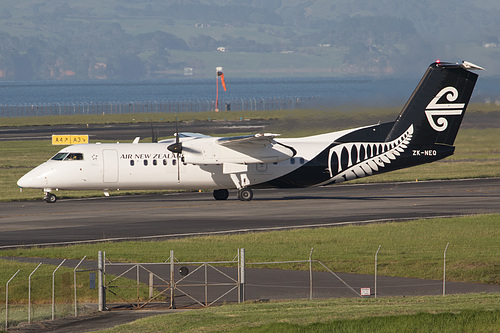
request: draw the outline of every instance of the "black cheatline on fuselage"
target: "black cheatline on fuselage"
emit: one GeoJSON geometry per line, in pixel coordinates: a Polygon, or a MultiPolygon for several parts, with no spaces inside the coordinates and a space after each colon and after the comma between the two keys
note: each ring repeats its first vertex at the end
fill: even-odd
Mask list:
{"type": "Polygon", "coordinates": [[[258,187],[302,187],[331,184],[435,161],[454,154],[454,142],[475,85],[478,75],[468,70],[481,68],[466,62],[460,64],[436,62],[431,64],[408,101],[395,121],[355,130],[341,137],[308,162],[299,168],[283,176],[260,185],[258,187]]]}

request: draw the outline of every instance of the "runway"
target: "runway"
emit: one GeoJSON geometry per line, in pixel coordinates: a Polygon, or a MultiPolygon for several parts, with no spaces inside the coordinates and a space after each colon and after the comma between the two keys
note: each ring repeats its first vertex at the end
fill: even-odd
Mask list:
{"type": "Polygon", "coordinates": [[[371,223],[390,220],[401,221],[420,218],[488,213],[500,213],[500,178],[486,179],[356,185],[340,185],[316,188],[255,190],[254,200],[250,202],[239,201],[233,192],[227,201],[214,201],[211,192],[132,196],[104,197],[88,199],[62,199],[53,204],[48,204],[42,201],[0,203],[0,249],[26,245],[64,243],[87,241],[177,237],[197,234],[237,232],[320,226],[332,226],[353,223],[371,223]]]}

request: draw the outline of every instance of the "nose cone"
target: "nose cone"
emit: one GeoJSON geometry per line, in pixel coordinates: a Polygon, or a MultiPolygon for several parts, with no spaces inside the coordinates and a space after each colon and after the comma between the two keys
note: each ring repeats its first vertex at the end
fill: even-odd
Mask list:
{"type": "Polygon", "coordinates": [[[52,173],[52,169],[46,162],[27,173],[18,180],[17,185],[22,188],[43,188],[47,187],[48,183],[48,176],[52,173]]]}
{"type": "Polygon", "coordinates": [[[44,180],[42,176],[36,173],[34,173],[35,169],[22,176],[19,180],[18,179],[17,185],[22,188],[42,188],[44,187],[43,180],[44,180]]]}
{"type": "Polygon", "coordinates": [[[27,174],[23,176],[17,181],[17,185],[22,188],[24,187],[28,187],[29,181],[27,175],[27,174]]]}

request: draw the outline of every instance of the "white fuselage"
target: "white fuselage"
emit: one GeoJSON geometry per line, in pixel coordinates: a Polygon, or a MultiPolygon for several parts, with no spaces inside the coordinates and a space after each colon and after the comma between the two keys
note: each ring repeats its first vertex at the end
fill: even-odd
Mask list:
{"type": "Polygon", "coordinates": [[[167,148],[175,140],[166,140],[159,143],[142,143],[86,144],[69,146],[60,151],[59,159],[51,159],[35,168],[19,179],[18,185],[23,188],[40,188],[47,192],[55,190],[105,190],[180,189],[226,189],[256,185],[275,179],[295,170],[313,158],[338,138],[351,130],[295,139],[279,139],[281,144],[293,147],[296,151],[296,155],[291,157],[279,151],[275,154],[268,154],[269,149],[264,149],[260,156],[258,148],[251,157],[233,149],[226,148],[216,143],[214,137],[182,139],[182,143],[188,147],[180,155],[170,152],[167,148]],[[71,156],[81,156],[72,160],[71,156]]]}

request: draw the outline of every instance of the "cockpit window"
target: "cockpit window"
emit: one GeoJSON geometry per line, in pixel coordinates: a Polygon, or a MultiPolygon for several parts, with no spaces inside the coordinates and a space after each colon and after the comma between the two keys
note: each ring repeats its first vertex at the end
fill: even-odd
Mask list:
{"type": "Polygon", "coordinates": [[[81,153],[69,153],[65,158],[64,160],[83,160],[83,154],[81,153]]]}
{"type": "Polygon", "coordinates": [[[53,160],[63,160],[68,154],[69,153],[65,153],[59,152],[61,153],[58,153],[50,159],[53,160]]]}

